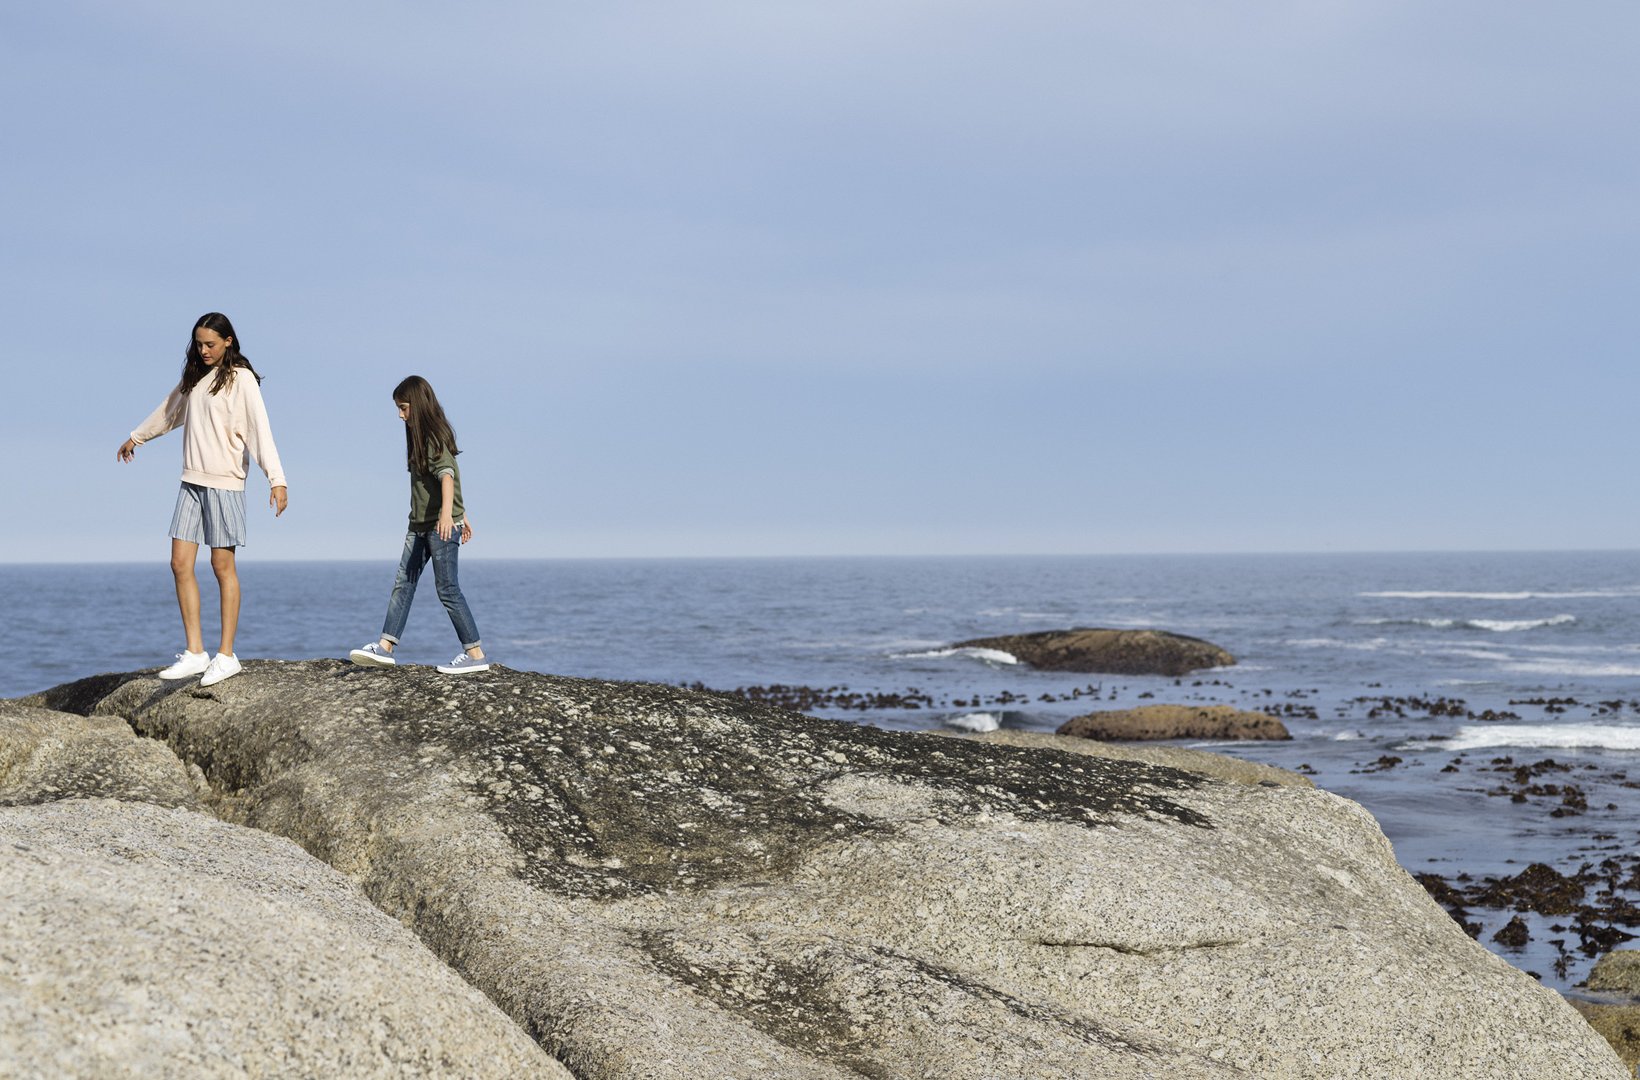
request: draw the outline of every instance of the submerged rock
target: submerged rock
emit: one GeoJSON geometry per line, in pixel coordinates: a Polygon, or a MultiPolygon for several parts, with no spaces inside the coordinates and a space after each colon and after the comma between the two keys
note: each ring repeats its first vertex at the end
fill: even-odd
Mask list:
{"type": "Polygon", "coordinates": [[[1587,988],[1593,991],[1623,993],[1640,1001],[1640,950],[1628,949],[1616,949],[1601,956],[1592,969],[1587,980],[1587,988]]]}
{"type": "Polygon", "coordinates": [[[1228,706],[1149,705],[1125,710],[1100,711],[1071,718],[1057,729],[1057,734],[1099,740],[1152,740],[1165,739],[1286,740],[1292,737],[1280,720],[1263,713],[1244,711],[1228,706]]]}
{"type": "Polygon", "coordinates": [[[1142,762],[874,730],[692,690],[492,671],[457,681],[411,666],[384,671],[322,662],[248,662],[242,675],[207,690],[129,675],[70,685],[32,699],[37,706],[119,716],[203,769],[213,809],[230,820],[290,837],[349,876],[582,1078],[936,1076],[943,1077],[1423,1077],[1625,1076],[1613,1053],[1563,1001],[1470,940],[1399,866],[1373,820],[1355,804],[1315,789],[1215,781],[1201,773],[1142,762]]]}
{"type": "Polygon", "coordinates": [[[1137,675],[1181,676],[1195,670],[1234,665],[1236,659],[1227,651],[1202,639],[1156,630],[1070,629],[975,639],[958,643],[953,647],[988,649],[1009,653],[1023,664],[1044,670],[1137,675]]]}

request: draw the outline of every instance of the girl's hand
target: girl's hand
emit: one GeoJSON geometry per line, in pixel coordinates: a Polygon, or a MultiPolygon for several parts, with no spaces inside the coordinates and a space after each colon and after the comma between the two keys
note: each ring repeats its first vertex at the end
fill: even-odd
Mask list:
{"type": "Polygon", "coordinates": [[[462,531],[461,543],[466,544],[472,539],[474,532],[470,522],[470,517],[464,520],[462,531]]]}
{"type": "Polygon", "coordinates": [[[276,517],[281,516],[287,505],[287,487],[282,485],[270,489],[269,505],[274,508],[276,517]]]}
{"type": "Polygon", "coordinates": [[[123,462],[127,462],[133,459],[136,445],[134,441],[129,438],[122,443],[117,452],[117,460],[123,462]]]}
{"type": "Polygon", "coordinates": [[[437,534],[442,541],[449,541],[454,531],[453,521],[448,510],[444,510],[440,514],[436,528],[437,534]]]}

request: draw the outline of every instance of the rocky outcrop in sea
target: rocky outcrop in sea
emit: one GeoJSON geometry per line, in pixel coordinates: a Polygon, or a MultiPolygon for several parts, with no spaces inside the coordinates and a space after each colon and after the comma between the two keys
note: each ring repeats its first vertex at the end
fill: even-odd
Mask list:
{"type": "MultiPolygon", "coordinates": [[[[97,1013],[106,1000],[34,991],[58,978],[26,938],[77,950],[90,923],[123,955],[162,947],[170,878],[225,880],[234,890],[187,901],[197,922],[255,922],[263,944],[179,943],[213,957],[277,1018],[312,1013],[295,969],[271,955],[286,925],[334,945],[336,972],[320,981],[341,1000],[324,1031],[378,1047],[406,1038],[395,1075],[447,1075],[470,1026],[502,1022],[516,1075],[603,1077],[1376,1077],[1625,1077],[1616,1055],[1564,1001],[1473,942],[1398,865],[1375,821],[1353,802],[1255,771],[1229,780],[1154,760],[886,731],[807,717],[721,694],[506,671],[451,681],[427,669],[366,670],[333,661],[262,662],[212,688],[162,683],[148,673],[91,678],[26,699],[27,732],[0,728],[1,856],[11,864],[73,849],[104,887],[63,890],[60,919],[5,916],[0,947],[0,1053],[50,1062],[114,1037],[97,1013]],[[282,899],[308,922],[238,916],[282,899]],[[385,945],[372,968],[345,934],[385,945]],[[427,993],[402,1000],[387,988],[425,979],[427,993]],[[66,746],[77,731],[100,748],[83,756],[66,746]],[[121,904],[152,907],[146,922],[128,923],[121,904]]],[[[174,1060],[225,1062],[224,1053],[295,1054],[298,1036],[270,1020],[258,1048],[217,1049],[211,1023],[174,1023],[149,1052],[174,1060]]],[[[128,1046],[162,1024],[185,996],[156,962],[127,983],[118,1036],[128,1046]]],[[[50,874],[35,874],[31,895],[4,908],[37,913],[50,874]]]]}
{"type": "Polygon", "coordinates": [[[1161,704],[1118,710],[1102,710],[1070,718],[1057,729],[1057,734],[1100,740],[1207,739],[1290,739],[1291,735],[1281,721],[1265,713],[1238,709],[1223,705],[1173,705],[1161,704]]]}
{"type": "Polygon", "coordinates": [[[1226,650],[1202,639],[1160,630],[1130,630],[1078,628],[974,639],[957,643],[954,647],[994,650],[1010,654],[1020,662],[1042,670],[1135,675],[1181,676],[1196,670],[1234,665],[1236,659],[1226,650]]]}

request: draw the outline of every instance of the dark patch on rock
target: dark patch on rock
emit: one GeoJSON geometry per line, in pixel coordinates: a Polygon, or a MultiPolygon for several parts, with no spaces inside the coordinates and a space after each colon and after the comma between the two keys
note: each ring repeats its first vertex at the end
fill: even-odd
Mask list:
{"type": "Polygon", "coordinates": [[[817,843],[844,834],[884,830],[885,825],[832,808],[821,798],[823,784],[845,774],[867,774],[940,788],[939,818],[956,822],[980,813],[1009,813],[1026,820],[1113,823],[1125,814],[1158,814],[1189,825],[1206,825],[1201,816],[1148,789],[1185,790],[1202,782],[1191,774],[1170,770],[1120,770],[1066,755],[1045,763],[1025,751],[985,749],[798,715],[731,697],[656,685],[567,679],[504,671],[492,678],[461,683],[463,724],[436,724],[410,702],[394,705],[382,718],[408,742],[445,741],[462,757],[485,763],[474,789],[526,858],[530,878],[542,886],[602,897],[660,890],[705,888],[722,882],[781,874],[817,843]]]}
{"type": "Polygon", "coordinates": [[[657,969],[785,1044],[870,1078],[890,1076],[876,1065],[872,1048],[837,1000],[829,981],[811,966],[762,956],[732,964],[712,964],[697,955],[686,955],[674,946],[671,935],[651,932],[640,935],[639,944],[657,969]]]}
{"type": "Polygon", "coordinates": [[[1236,661],[1229,652],[1205,640],[1164,631],[1079,628],[975,639],[956,643],[956,648],[987,648],[1009,653],[1022,663],[1043,670],[1139,675],[1181,676],[1195,670],[1233,665],[1236,661]]]}

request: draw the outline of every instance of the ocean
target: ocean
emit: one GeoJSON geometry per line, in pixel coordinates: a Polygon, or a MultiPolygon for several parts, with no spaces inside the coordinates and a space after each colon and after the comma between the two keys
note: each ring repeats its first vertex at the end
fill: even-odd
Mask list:
{"type": "MultiPolygon", "coordinates": [[[[1305,772],[1320,786],[1361,803],[1377,817],[1406,868],[1472,890],[1540,863],[1582,885],[1581,909],[1550,914],[1464,904],[1479,941],[1551,986],[1575,993],[1593,957],[1640,928],[1640,625],[1640,552],[1319,555],[535,560],[463,559],[462,580],[490,655],[510,667],[563,674],[737,689],[779,687],[809,712],[898,730],[1001,727],[1048,731],[1081,712],[1156,703],[1220,703],[1277,714],[1294,736],[1287,742],[1184,743],[1305,772]],[[1238,664],[1178,679],[1034,672],[1003,654],[951,648],[962,639],[1077,626],[1163,629],[1208,639],[1235,654],[1238,664]],[[1518,914],[1513,944],[1492,939],[1518,914]]],[[[150,564],[0,565],[8,618],[0,621],[0,696],[17,696],[91,674],[163,665],[183,646],[164,552],[150,564]]],[[[377,635],[397,562],[265,562],[241,558],[244,603],[237,651],[241,658],[339,657],[377,635]]],[[[399,651],[401,662],[442,663],[460,650],[428,576],[399,651]]],[[[214,648],[216,590],[206,561],[199,563],[207,645],[214,648]]]]}

